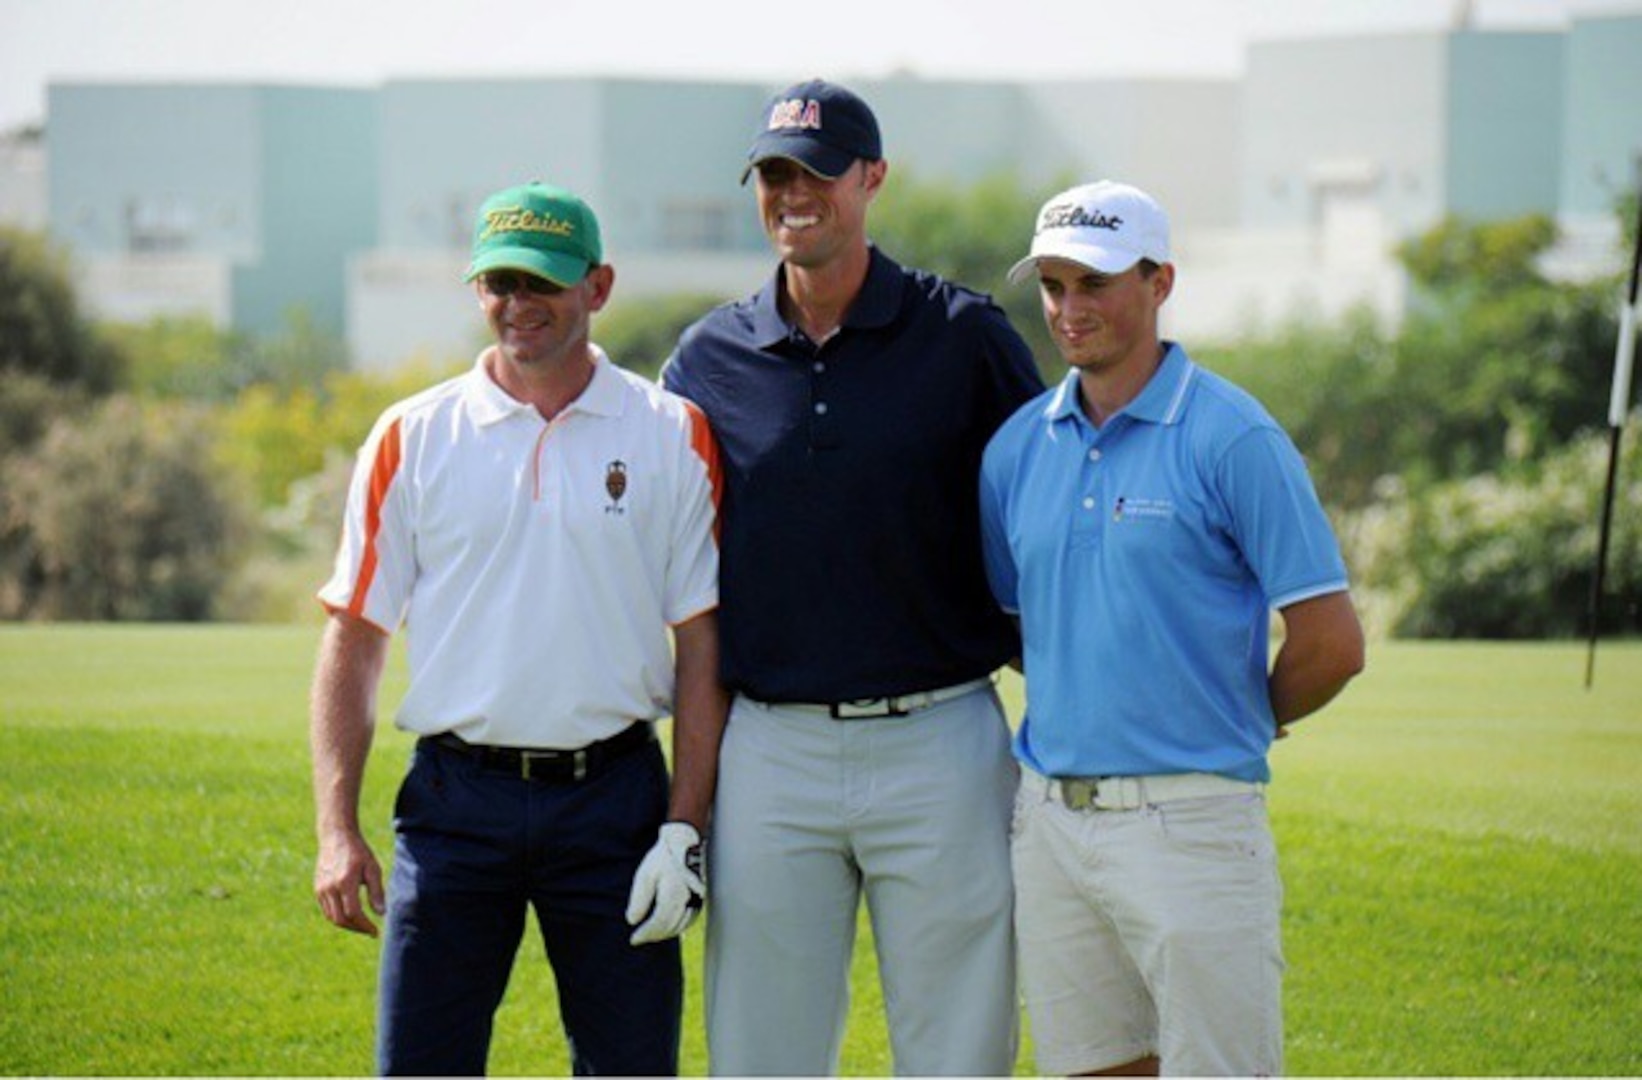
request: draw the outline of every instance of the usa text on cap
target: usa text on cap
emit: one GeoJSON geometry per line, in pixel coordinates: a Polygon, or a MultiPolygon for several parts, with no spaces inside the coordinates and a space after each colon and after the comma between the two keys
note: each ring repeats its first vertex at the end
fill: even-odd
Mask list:
{"type": "Polygon", "coordinates": [[[790,159],[821,178],[832,179],[844,174],[857,159],[875,161],[882,157],[880,134],[874,114],[860,97],[840,85],[817,79],[792,86],[775,95],[766,105],[759,130],[748,153],[748,164],[742,175],[742,183],[759,163],[774,158],[790,159]]]}

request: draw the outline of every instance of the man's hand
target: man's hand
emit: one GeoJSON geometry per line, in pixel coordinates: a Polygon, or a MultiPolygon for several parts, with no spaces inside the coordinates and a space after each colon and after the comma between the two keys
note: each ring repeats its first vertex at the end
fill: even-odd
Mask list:
{"type": "Polygon", "coordinates": [[[337,926],[373,937],[378,936],[378,928],[370,918],[360,897],[361,888],[365,891],[371,909],[379,915],[385,914],[385,896],[380,865],[363,837],[338,834],[322,841],[314,874],[315,895],[326,918],[337,926]]]}
{"type": "Polygon", "coordinates": [[[634,946],[664,941],[682,934],[703,907],[706,889],[702,838],[695,827],[685,822],[671,821],[661,825],[657,842],[641,863],[635,875],[626,914],[627,923],[638,926],[630,940],[634,946]]]}

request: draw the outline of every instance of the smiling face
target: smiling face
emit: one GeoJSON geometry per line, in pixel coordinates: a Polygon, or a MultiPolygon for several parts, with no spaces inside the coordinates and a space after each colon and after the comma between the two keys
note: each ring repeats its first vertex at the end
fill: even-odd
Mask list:
{"type": "Polygon", "coordinates": [[[1173,266],[1169,263],[1149,269],[1140,263],[1119,274],[1106,275],[1074,261],[1058,258],[1042,258],[1037,263],[1041,299],[1046,326],[1067,365],[1093,375],[1126,367],[1150,369],[1156,358],[1158,346],[1158,310],[1172,289],[1173,266]]]}
{"type": "Polygon", "coordinates": [[[755,166],[757,197],[761,220],[774,250],[785,263],[805,269],[819,269],[836,261],[842,253],[865,247],[866,211],[881,185],[887,167],[883,161],[858,160],[837,178],[824,180],[788,158],[770,158],[755,166]]]}
{"type": "Polygon", "coordinates": [[[567,287],[518,271],[496,271],[481,275],[475,282],[479,303],[505,362],[526,370],[556,367],[584,355],[589,333],[591,315],[602,308],[609,295],[612,275],[608,266],[594,266],[579,283],[567,287]]]}

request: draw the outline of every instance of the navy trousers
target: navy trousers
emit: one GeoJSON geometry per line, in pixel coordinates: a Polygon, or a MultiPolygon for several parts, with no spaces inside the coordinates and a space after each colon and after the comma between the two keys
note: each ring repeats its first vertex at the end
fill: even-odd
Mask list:
{"type": "Polygon", "coordinates": [[[382,1075],[479,1075],[485,1072],[494,1014],[503,998],[530,908],[534,910],[558,989],[561,1018],[576,1075],[676,1075],[683,983],[678,940],[633,948],[624,914],[632,878],[665,816],[668,782],[662,751],[654,741],[618,759],[597,774],[575,782],[528,780],[424,741],[419,743],[395,805],[395,849],[379,987],[377,1066],[382,1075]]]}

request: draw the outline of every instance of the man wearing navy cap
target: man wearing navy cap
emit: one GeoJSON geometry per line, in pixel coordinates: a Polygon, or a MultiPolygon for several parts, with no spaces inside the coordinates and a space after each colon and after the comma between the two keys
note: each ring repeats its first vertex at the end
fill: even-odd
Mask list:
{"type": "Polygon", "coordinates": [[[614,283],[592,210],[571,192],[535,182],[495,193],[479,210],[467,276],[495,339],[468,372],[392,406],[375,425],[358,458],[334,573],[318,595],[330,614],[313,682],[311,726],[319,849],[313,884],[322,913],[339,928],[376,936],[372,912],[387,915],[380,979],[377,1066],[383,1074],[478,1075],[485,1071],[492,1025],[532,908],[557,980],[560,1013],[577,1075],[675,1074],[683,997],[679,941],[705,893],[699,862],[726,702],[716,680],[716,451],[700,410],[614,365],[589,338],[591,317],[605,305],[614,283]],[[388,883],[360,828],[358,804],[390,634],[405,626],[410,680],[395,722],[419,738],[395,805],[393,875],[388,883]],[[673,715],[674,782],[651,729],[661,716],[673,715]]]}
{"type": "Polygon", "coordinates": [[[868,243],[865,219],[887,175],[875,116],[859,97],[839,85],[815,80],[779,92],[765,109],[741,179],[754,177],[759,215],[780,263],[768,285],[749,298],[716,309],[684,333],[664,372],[664,384],[700,405],[713,425],[725,463],[720,580],[724,683],[735,695],[722,749],[712,831],[706,993],[710,1069],[717,1074],[822,1074],[837,1070],[859,905],[864,895],[874,933],[896,1074],[1009,1074],[1015,1061],[1016,1009],[1007,832],[1017,774],[991,675],[1018,650],[1014,629],[989,598],[979,549],[976,475],[985,441],[1009,413],[1042,389],[1030,352],[989,298],[896,263],[868,243]]]}
{"type": "Polygon", "coordinates": [[[1159,315],[1176,282],[1167,217],[1156,201],[1134,186],[1103,180],[1061,192],[1042,207],[1029,253],[1010,272],[1011,280],[1036,279],[1048,330],[1071,370],[1061,384],[1017,412],[995,435],[983,460],[981,503],[987,568],[998,602],[1021,620],[1028,704],[1014,744],[1022,769],[1013,840],[1022,982],[1040,1072],[1065,1074],[1276,1075],[1282,1071],[1280,884],[1264,795],[1269,747],[1288,725],[1324,706],[1362,668],[1364,645],[1338,546],[1296,448],[1260,403],[1159,337],[1159,315]],[[1268,626],[1273,609],[1283,618],[1285,641],[1268,669],[1268,626]]]}

